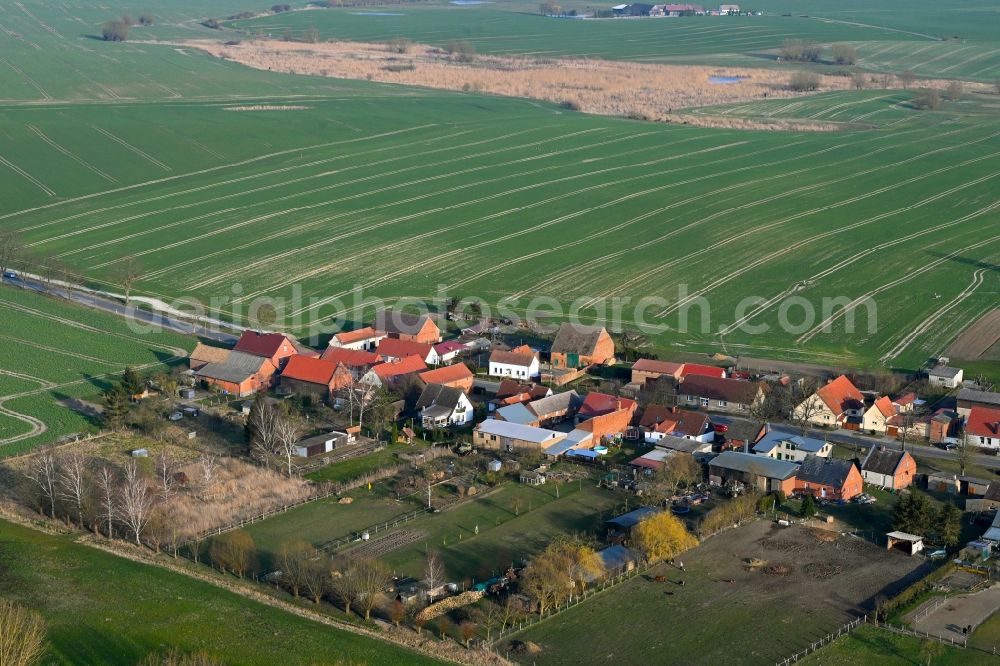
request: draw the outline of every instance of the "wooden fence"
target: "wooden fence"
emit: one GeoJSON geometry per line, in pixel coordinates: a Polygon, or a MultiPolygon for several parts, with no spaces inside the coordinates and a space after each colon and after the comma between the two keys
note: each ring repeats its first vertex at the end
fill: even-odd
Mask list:
{"type": "Polygon", "coordinates": [[[844,635],[849,633],[868,620],[868,616],[866,615],[849,622],[845,624],[814,642],[804,649],[782,660],[776,662],[776,666],[787,666],[794,663],[844,635]]]}

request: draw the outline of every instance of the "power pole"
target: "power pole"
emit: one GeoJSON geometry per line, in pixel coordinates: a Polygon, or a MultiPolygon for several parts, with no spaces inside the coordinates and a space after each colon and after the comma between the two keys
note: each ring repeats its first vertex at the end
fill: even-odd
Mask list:
{"type": "Polygon", "coordinates": [[[427,492],[427,507],[429,510],[432,508],[431,501],[431,491],[432,487],[430,483],[428,481],[427,492]]]}

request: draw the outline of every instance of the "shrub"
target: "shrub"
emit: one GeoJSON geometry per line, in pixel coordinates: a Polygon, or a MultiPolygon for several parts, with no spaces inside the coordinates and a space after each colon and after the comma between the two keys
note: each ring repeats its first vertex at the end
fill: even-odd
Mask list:
{"type": "Polygon", "coordinates": [[[414,71],[416,68],[414,64],[410,63],[400,63],[398,64],[391,64],[387,65],[382,68],[385,71],[397,73],[407,71],[414,71]]]}
{"type": "Polygon", "coordinates": [[[152,26],[154,23],[154,17],[149,14],[144,14],[139,16],[139,25],[144,26],[152,26]]]}
{"type": "Polygon", "coordinates": [[[779,53],[782,59],[797,62],[817,62],[820,58],[822,50],[820,46],[815,42],[798,39],[793,39],[784,41],[779,53]]]}
{"type": "Polygon", "coordinates": [[[853,46],[846,44],[835,44],[832,48],[832,53],[834,62],[839,65],[855,65],[858,60],[858,55],[856,50],[853,46]]]}
{"type": "Polygon", "coordinates": [[[961,97],[963,93],[963,86],[961,82],[957,81],[951,81],[946,90],[946,96],[949,101],[958,101],[961,97]]]}
{"type": "Polygon", "coordinates": [[[559,107],[568,110],[575,111],[579,111],[581,108],[579,103],[575,101],[571,100],[565,100],[559,103],[559,107]]]}
{"type": "Polygon", "coordinates": [[[475,58],[476,53],[474,47],[468,42],[464,41],[450,42],[445,47],[445,51],[456,60],[460,62],[472,62],[475,58]]]}
{"type": "Polygon", "coordinates": [[[922,89],[914,98],[913,105],[916,109],[923,110],[933,110],[939,108],[941,103],[941,99],[940,92],[935,89],[922,89]]]}
{"type": "Polygon", "coordinates": [[[122,42],[127,40],[129,32],[129,25],[120,20],[113,20],[105,23],[102,27],[102,37],[105,41],[122,42]]]}
{"type": "Polygon", "coordinates": [[[395,53],[404,54],[408,52],[412,46],[412,42],[408,39],[404,37],[398,37],[388,41],[388,47],[390,51],[395,53]]]}
{"type": "Polygon", "coordinates": [[[271,7],[271,11],[276,14],[284,12],[291,11],[291,6],[288,4],[276,4],[271,7]]]}
{"type": "Polygon", "coordinates": [[[320,35],[318,29],[314,27],[310,27],[303,31],[303,41],[310,43],[318,43],[320,40],[320,35]]]}
{"type": "Polygon", "coordinates": [[[220,29],[221,27],[220,22],[214,18],[210,18],[202,22],[202,26],[212,29],[220,29]]]}
{"type": "Polygon", "coordinates": [[[817,91],[820,85],[820,79],[818,75],[812,72],[800,71],[793,74],[790,79],[789,84],[789,88],[794,91],[798,92],[817,91]]]}

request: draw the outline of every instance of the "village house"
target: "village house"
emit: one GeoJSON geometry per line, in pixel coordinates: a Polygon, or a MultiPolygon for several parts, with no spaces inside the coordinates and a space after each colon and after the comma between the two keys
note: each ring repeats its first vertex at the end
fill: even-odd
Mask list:
{"type": "Polygon", "coordinates": [[[394,362],[385,362],[375,366],[361,377],[360,381],[371,386],[382,386],[398,383],[408,376],[426,370],[427,366],[422,359],[417,356],[410,356],[394,362]]]}
{"type": "Polygon", "coordinates": [[[336,333],[329,341],[328,346],[332,348],[337,348],[351,350],[372,352],[376,349],[380,341],[388,335],[385,332],[377,330],[370,326],[352,331],[336,333]]]}
{"type": "Polygon", "coordinates": [[[210,363],[223,363],[228,357],[231,350],[224,348],[206,345],[199,342],[189,356],[189,368],[192,370],[197,370],[210,363]]]}
{"type": "Polygon", "coordinates": [[[861,418],[864,408],[864,397],[846,376],[842,375],[822,386],[795,408],[795,413],[797,418],[806,420],[815,425],[840,426],[849,418],[861,418]]]}
{"type": "Polygon", "coordinates": [[[862,419],[861,430],[871,433],[878,433],[883,434],[887,431],[889,419],[896,415],[896,406],[888,396],[882,396],[874,401],[872,405],[864,412],[862,419]]]}
{"type": "Polygon", "coordinates": [[[667,461],[674,455],[679,455],[678,452],[669,449],[661,448],[655,448],[655,449],[631,460],[629,465],[646,471],[644,473],[650,474],[663,468],[667,461]]]}
{"type": "Polygon", "coordinates": [[[373,367],[384,361],[378,354],[366,351],[334,347],[327,347],[320,359],[346,367],[355,379],[359,379],[373,367]]]}
{"type": "Polygon", "coordinates": [[[472,391],[474,380],[474,376],[471,370],[463,363],[457,363],[457,364],[445,366],[431,370],[426,371],[419,374],[420,379],[426,384],[439,384],[459,389],[468,394],[472,391]]]}
{"type": "Polygon", "coordinates": [[[299,348],[293,340],[282,334],[276,333],[260,333],[246,329],[235,346],[234,351],[240,352],[268,359],[275,368],[282,369],[286,363],[288,358],[299,353],[299,348]]]}
{"type": "Polygon", "coordinates": [[[963,388],[959,392],[957,398],[957,411],[963,417],[967,418],[973,407],[978,406],[988,408],[1000,408],[1000,393],[980,390],[963,388]]]}
{"type": "Polygon", "coordinates": [[[456,426],[463,426],[472,422],[474,411],[473,405],[463,390],[439,384],[428,384],[422,391],[416,404],[416,408],[420,414],[422,424],[424,428],[456,426]]]}
{"type": "Polygon", "coordinates": [[[972,408],[965,424],[965,431],[969,444],[983,448],[996,449],[1000,448],[1000,410],[977,406],[972,408]]]}
{"type": "Polygon", "coordinates": [[[563,322],[557,333],[550,352],[550,362],[553,367],[574,369],[589,366],[606,364],[614,359],[615,349],[613,340],[605,328],[563,322]]]}
{"type": "Polygon", "coordinates": [[[797,463],[801,463],[809,456],[825,458],[830,456],[833,450],[833,444],[820,439],[774,430],[765,424],[763,432],[753,446],[753,453],[776,459],[797,463]]]}
{"type": "Polygon", "coordinates": [[[730,413],[746,413],[749,407],[763,398],[763,387],[760,383],[698,375],[689,375],[678,387],[678,400],[690,407],[697,407],[730,413]]]}
{"type": "Polygon", "coordinates": [[[864,482],[888,490],[896,491],[904,489],[913,483],[917,468],[915,459],[907,452],[893,450],[882,446],[878,446],[871,449],[862,463],[861,472],[864,482]]]}
{"type": "Polygon", "coordinates": [[[319,358],[315,358],[299,355],[290,358],[280,376],[280,385],[293,393],[301,395],[308,395],[325,402],[329,401],[335,391],[348,386],[353,382],[354,378],[350,370],[343,365],[319,358]]]}
{"type": "Polygon", "coordinates": [[[961,368],[950,367],[945,364],[939,364],[928,371],[928,382],[930,385],[942,388],[953,389],[961,387],[964,374],[961,368]]]}
{"type": "Polygon", "coordinates": [[[731,15],[729,14],[737,15],[741,12],[740,5],[734,4],[722,4],[719,8],[719,13],[722,15],[731,15]]]}
{"type": "Polygon", "coordinates": [[[577,413],[577,429],[583,432],[590,433],[594,444],[599,444],[605,441],[618,441],[625,435],[633,420],[637,405],[634,401],[598,393],[589,393],[577,413]]]}
{"type": "Polygon", "coordinates": [[[701,442],[714,442],[715,434],[710,419],[706,414],[672,407],[666,407],[658,405],[649,405],[643,412],[639,420],[639,427],[643,434],[644,442],[654,445],[668,435],[678,438],[695,440],[701,442]]]}
{"type": "Polygon", "coordinates": [[[533,413],[537,415],[538,421],[542,426],[553,425],[574,418],[583,402],[581,396],[574,390],[552,394],[550,391],[549,395],[530,401],[528,405],[533,413]]]}
{"type": "Polygon", "coordinates": [[[438,358],[438,363],[443,364],[451,364],[463,354],[469,351],[469,347],[462,343],[454,340],[443,341],[432,346],[438,358]]]}
{"type": "Polygon", "coordinates": [[[931,415],[928,424],[928,432],[927,436],[930,442],[936,444],[943,443],[947,439],[951,437],[954,431],[960,423],[961,419],[956,411],[944,408],[940,408],[931,415]]]}
{"type": "Polygon", "coordinates": [[[378,345],[376,353],[386,361],[397,361],[409,357],[418,357],[427,365],[438,365],[440,359],[433,345],[395,338],[385,338],[378,345]]]}
{"type": "Polygon", "coordinates": [[[717,456],[709,462],[709,481],[714,485],[725,485],[731,482],[737,482],[761,492],[784,492],[787,496],[794,492],[796,474],[799,468],[797,464],[748,453],[726,451],[717,456]]]}
{"type": "Polygon", "coordinates": [[[674,17],[704,15],[706,12],[702,6],[690,4],[662,4],[653,6],[650,11],[649,16],[654,17],[674,17]]]}
{"type": "Polygon", "coordinates": [[[717,417],[713,422],[723,438],[722,450],[734,450],[747,452],[763,435],[766,431],[764,426],[754,422],[742,419],[734,420],[728,420],[723,417],[717,417]]]}
{"type": "Polygon", "coordinates": [[[473,432],[473,442],[477,447],[481,448],[506,452],[525,451],[538,451],[568,437],[565,433],[493,419],[487,419],[476,426],[473,432]]]}
{"type": "Polygon", "coordinates": [[[822,458],[815,456],[807,456],[802,462],[797,472],[794,487],[796,493],[810,494],[817,498],[832,500],[848,500],[862,493],[863,483],[862,477],[853,461],[834,458],[822,458]]]}
{"type": "Polygon", "coordinates": [[[195,371],[196,378],[208,386],[213,386],[223,393],[242,397],[271,388],[277,369],[268,358],[234,350],[227,355],[226,361],[215,363],[208,363],[195,371]]]}
{"type": "Polygon", "coordinates": [[[377,316],[374,328],[385,332],[389,338],[432,345],[442,341],[442,335],[440,329],[433,319],[428,314],[416,314],[398,310],[381,310],[377,316]]]}
{"type": "Polygon", "coordinates": [[[526,346],[522,346],[510,351],[494,350],[491,354],[489,360],[489,375],[497,377],[508,377],[519,380],[528,380],[538,378],[540,374],[540,367],[537,355],[526,346]]]}

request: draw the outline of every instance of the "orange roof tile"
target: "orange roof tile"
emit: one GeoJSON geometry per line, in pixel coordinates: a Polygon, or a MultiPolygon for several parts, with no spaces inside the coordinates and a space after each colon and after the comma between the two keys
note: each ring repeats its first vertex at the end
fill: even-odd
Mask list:
{"type": "Polygon", "coordinates": [[[428,384],[432,383],[445,384],[473,378],[473,374],[469,368],[463,363],[457,363],[457,364],[446,366],[420,373],[421,380],[428,384]]]}

